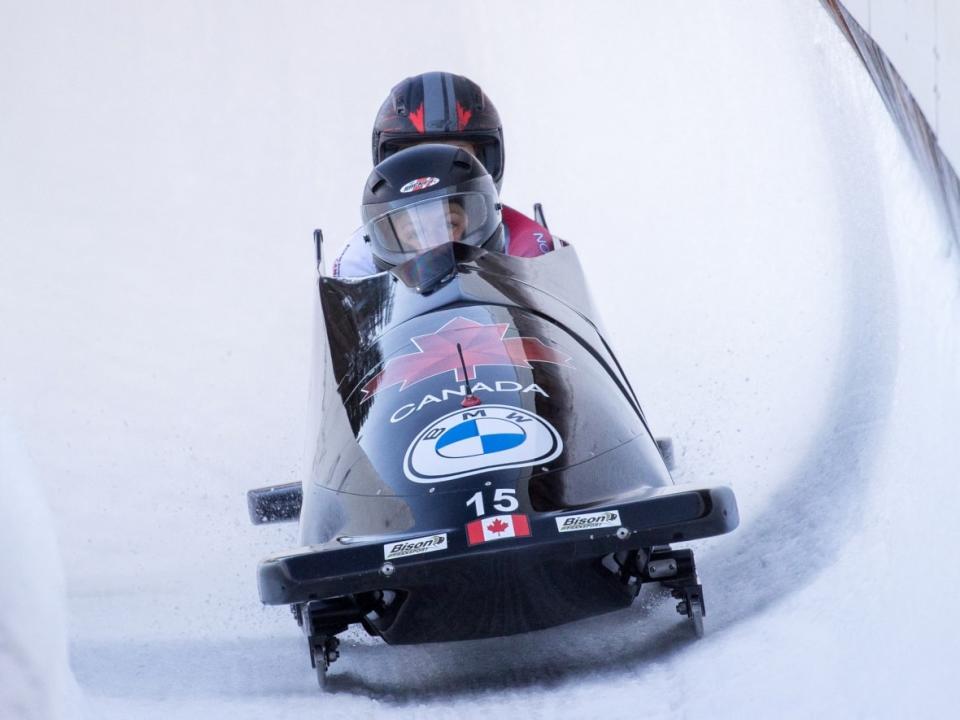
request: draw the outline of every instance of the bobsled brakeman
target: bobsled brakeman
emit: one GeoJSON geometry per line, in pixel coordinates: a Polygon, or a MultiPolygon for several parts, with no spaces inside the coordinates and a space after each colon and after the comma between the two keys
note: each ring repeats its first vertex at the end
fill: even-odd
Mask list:
{"type": "MultiPolygon", "coordinates": [[[[735,498],[730,488],[675,486],[669,474],[670,446],[652,436],[639,403],[597,320],[574,249],[568,245],[537,258],[511,257],[465,235],[438,244],[367,278],[339,279],[321,275],[318,286],[307,476],[302,483],[251,490],[247,498],[254,523],[299,519],[300,547],[268,557],[259,565],[259,592],[264,604],[289,605],[309,640],[310,656],[321,683],[339,654],[337,635],[354,623],[393,645],[505,636],[554,626],[629,606],[645,582],[669,587],[697,636],[702,634],[705,606],[692,551],[674,544],[730,532],[739,522],[735,498]]],[[[388,194],[417,180],[421,208],[455,183],[380,171],[388,194]]],[[[500,207],[454,198],[472,226],[482,226],[500,207]]],[[[316,235],[318,266],[322,242],[316,235]]],[[[386,233],[371,222],[371,233],[386,233]]]]}

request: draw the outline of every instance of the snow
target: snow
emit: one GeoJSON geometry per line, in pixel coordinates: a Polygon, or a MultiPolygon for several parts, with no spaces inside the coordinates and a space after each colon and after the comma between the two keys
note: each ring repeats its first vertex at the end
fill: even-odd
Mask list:
{"type": "Polygon", "coordinates": [[[30,720],[53,720],[78,717],[81,700],[77,686],[69,667],[64,581],[53,519],[35,482],[29,460],[25,456],[17,433],[10,423],[0,418],[0,535],[0,571],[3,580],[0,591],[0,717],[30,720]]]}
{"type": "Polygon", "coordinates": [[[894,717],[949,712],[960,653],[960,626],[951,604],[960,571],[949,555],[957,543],[958,289],[956,247],[870,80],[818,3],[635,4],[511,3],[499,0],[483,7],[421,2],[408,14],[389,4],[37,3],[6,8],[0,28],[0,90],[14,101],[0,117],[0,405],[19,435],[2,459],[4,578],[0,629],[23,639],[13,675],[9,650],[0,650],[0,717],[62,717],[81,708],[69,698],[70,674],[58,657],[65,632],[88,718],[451,717],[482,715],[650,717],[833,716],[894,717]],[[324,227],[330,257],[354,227],[369,162],[369,123],[387,88],[406,74],[440,68],[457,70],[480,81],[502,112],[507,130],[506,202],[523,209],[542,200],[552,229],[577,245],[606,325],[657,433],[675,437],[680,480],[730,484],[740,500],[742,525],[734,534],[695,545],[708,603],[707,637],[694,643],[667,599],[648,593],[630,610],[526,636],[446,645],[390,647],[355,632],[347,635],[326,696],[317,695],[302,638],[285,610],[258,605],[254,571],[258,558],[295,543],[295,527],[250,527],[243,502],[246,488],[299,478],[311,326],[312,227],[324,227]],[[36,716],[15,709],[21,692],[48,699],[36,716]],[[60,552],[67,592],[56,590],[60,552]],[[39,515],[43,494],[53,521],[39,515]]]}

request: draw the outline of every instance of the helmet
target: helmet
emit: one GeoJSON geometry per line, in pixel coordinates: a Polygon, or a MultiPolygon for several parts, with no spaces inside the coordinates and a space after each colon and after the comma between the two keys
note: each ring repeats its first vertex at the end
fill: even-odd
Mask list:
{"type": "Polygon", "coordinates": [[[504,243],[501,209],[495,185],[489,173],[471,153],[455,146],[429,143],[409,148],[396,153],[377,165],[371,173],[365,187],[362,204],[363,232],[366,241],[370,242],[375,263],[380,270],[388,269],[442,244],[455,241],[502,252],[504,243]]]}
{"type": "Polygon", "coordinates": [[[474,146],[477,156],[490,173],[498,189],[501,185],[504,166],[503,134],[499,113],[477,84],[465,77],[443,72],[429,72],[408,78],[395,86],[380,108],[373,127],[372,140],[373,161],[375,165],[401,149],[420,143],[452,141],[469,143],[474,146]]]}

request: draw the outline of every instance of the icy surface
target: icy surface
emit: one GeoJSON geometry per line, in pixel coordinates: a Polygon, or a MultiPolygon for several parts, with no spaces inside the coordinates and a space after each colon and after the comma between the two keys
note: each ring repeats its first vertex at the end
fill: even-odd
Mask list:
{"type": "Polygon", "coordinates": [[[64,578],[56,537],[56,528],[42,492],[38,489],[30,463],[23,450],[18,433],[7,420],[0,418],[0,579],[0,719],[53,720],[79,717],[81,698],[69,667],[64,578]]]}
{"type": "MultiPolygon", "coordinates": [[[[173,3],[10,5],[0,26],[0,90],[11,102],[0,115],[0,406],[15,422],[52,512],[66,574],[72,664],[91,718],[431,717],[596,717],[916,716],[949,711],[960,657],[960,625],[952,604],[960,574],[951,554],[958,543],[958,268],[954,246],[865,72],[818,3],[614,4],[523,3],[417,4],[417,12],[397,12],[397,5],[173,3]],[[358,222],[361,188],[369,167],[369,123],[388,87],[403,75],[443,67],[478,79],[502,111],[507,133],[506,201],[521,208],[543,201],[552,230],[577,244],[603,317],[657,433],[675,437],[680,480],[730,484],[738,494],[743,522],[736,534],[696,545],[708,603],[707,638],[693,643],[667,600],[651,595],[624,612],[508,640],[394,648],[356,633],[347,636],[326,697],[317,694],[301,636],[285,610],[258,605],[254,572],[259,557],[293,543],[295,529],[249,527],[242,494],[249,487],[297,479],[304,424],[312,289],[312,227],[323,226],[331,255],[358,222]]],[[[57,565],[55,548],[8,528],[2,550],[41,575],[57,565]]],[[[57,640],[55,618],[29,630],[37,646],[57,640]]],[[[53,656],[46,665],[50,688],[70,681],[53,656]]]]}

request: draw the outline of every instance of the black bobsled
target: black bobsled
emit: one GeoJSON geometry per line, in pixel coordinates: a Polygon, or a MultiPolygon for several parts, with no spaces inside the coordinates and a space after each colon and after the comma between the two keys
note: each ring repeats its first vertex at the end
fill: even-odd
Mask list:
{"type": "Polygon", "coordinates": [[[629,606],[643,583],[658,582],[673,590],[680,611],[701,634],[704,603],[691,551],[673,548],[676,543],[727,533],[739,524],[736,501],[730,488],[675,486],[632,389],[597,320],[574,249],[568,246],[534,259],[512,257],[450,242],[387,272],[360,279],[319,278],[307,478],[300,484],[250,491],[251,518],[257,523],[300,518],[300,547],[264,559],[259,566],[259,591],[264,604],[289,604],[307,636],[320,681],[338,655],[336,635],[355,622],[392,644],[447,641],[508,635],[548,627],[629,606]]]}

